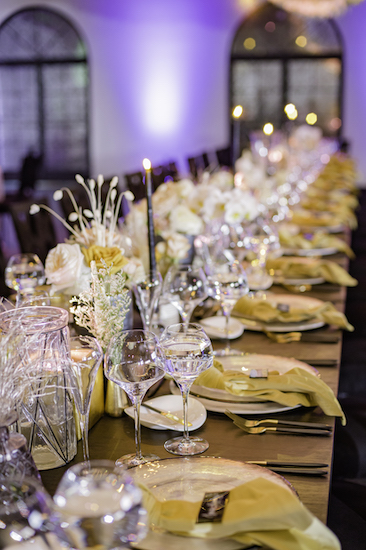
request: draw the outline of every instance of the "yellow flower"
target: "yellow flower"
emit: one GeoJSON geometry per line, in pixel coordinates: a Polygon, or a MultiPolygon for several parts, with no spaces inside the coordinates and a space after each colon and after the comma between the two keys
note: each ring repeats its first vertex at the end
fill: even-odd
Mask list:
{"type": "Polygon", "coordinates": [[[104,267],[101,261],[103,259],[108,267],[112,266],[111,273],[114,274],[121,270],[125,265],[129,263],[128,259],[124,257],[121,251],[118,247],[104,247],[96,245],[93,245],[88,248],[81,248],[87,263],[90,267],[91,261],[95,260],[97,269],[104,267]]]}

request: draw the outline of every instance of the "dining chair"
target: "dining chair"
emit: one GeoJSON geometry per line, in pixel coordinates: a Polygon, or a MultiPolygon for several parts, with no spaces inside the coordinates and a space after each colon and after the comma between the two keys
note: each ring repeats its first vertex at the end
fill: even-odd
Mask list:
{"type": "Polygon", "coordinates": [[[187,158],[188,163],[190,172],[194,179],[199,179],[202,174],[204,171],[209,165],[208,156],[207,158],[207,153],[202,153],[202,154],[192,157],[187,158]]]}
{"type": "MultiPolygon", "coordinates": [[[[36,214],[32,215],[29,213],[30,207],[34,200],[25,200],[23,201],[17,201],[9,204],[8,208],[14,227],[21,252],[33,252],[37,254],[43,263],[44,262],[49,250],[57,245],[56,235],[51,214],[42,209],[36,214]]],[[[37,203],[48,205],[48,201],[46,197],[37,199],[37,203]]]]}
{"type": "Polygon", "coordinates": [[[232,165],[232,157],[231,148],[229,145],[229,147],[221,149],[216,150],[216,154],[219,166],[222,167],[231,167],[232,165]]]}

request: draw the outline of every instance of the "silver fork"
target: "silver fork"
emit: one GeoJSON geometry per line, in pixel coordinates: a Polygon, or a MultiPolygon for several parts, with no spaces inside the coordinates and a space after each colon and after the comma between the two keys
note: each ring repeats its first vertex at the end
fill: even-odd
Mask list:
{"type": "Polygon", "coordinates": [[[250,433],[263,433],[267,430],[274,431],[288,431],[289,428],[307,430],[307,431],[312,430],[321,431],[325,432],[321,435],[328,435],[331,433],[332,427],[326,424],[289,421],[274,419],[252,420],[244,419],[228,410],[224,412],[238,427],[250,433]],[[272,428],[268,427],[256,428],[262,424],[273,424],[279,426],[279,428],[272,428]],[[288,428],[280,428],[280,426],[287,426],[288,428]],[[249,430],[256,430],[256,431],[249,432],[249,430]]]}

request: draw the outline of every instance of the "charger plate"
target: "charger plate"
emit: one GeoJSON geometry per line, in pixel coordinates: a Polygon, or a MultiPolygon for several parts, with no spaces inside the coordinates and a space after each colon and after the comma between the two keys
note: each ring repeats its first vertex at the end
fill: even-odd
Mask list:
{"type": "MultiPolygon", "coordinates": [[[[259,477],[267,478],[295,494],[293,487],[282,477],[262,467],[222,458],[200,456],[200,457],[171,458],[140,465],[128,471],[136,483],[141,483],[147,487],[158,500],[165,501],[180,499],[191,502],[195,502],[203,499],[205,493],[228,491],[236,487],[259,477]]],[[[142,550],[161,550],[161,548],[173,548],[177,550],[185,550],[189,548],[193,550],[240,550],[244,545],[228,539],[209,540],[191,537],[181,537],[150,526],[150,531],[145,539],[133,547],[142,550]]]]}

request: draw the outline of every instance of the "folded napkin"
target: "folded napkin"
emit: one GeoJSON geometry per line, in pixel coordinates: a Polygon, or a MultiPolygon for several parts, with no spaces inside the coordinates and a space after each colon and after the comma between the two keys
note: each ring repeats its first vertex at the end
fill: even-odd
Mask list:
{"type": "Polygon", "coordinates": [[[287,406],[301,405],[307,407],[319,406],[329,416],[340,416],[344,426],[346,419],[341,407],[332,390],[317,376],[304,369],[296,367],[283,374],[279,374],[277,370],[269,371],[268,378],[250,378],[248,374],[239,371],[223,370],[219,363],[215,362],[213,367],[199,375],[195,382],[196,385],[225,390],[229,393],[245,397],[252,397],[274,402],[287,406]]]}
{"type": "Polygon", "coordinates": [[[230,490],[221,520],[197,522],[202,508],[202,501],[195,502],[180,500],[159,501],[146,486],[140,484],[143,494],[143,503],[149,515],[150,524],[181,536],[190,536],[209,539],[230,538],[248,545],[256,544],[276,550],[340,550],[341,546],[336,536],[307,509],[290,489],[264,477],[258,477],[230,490]]]}
{"type": "Polygon", "coordinates": [[[322,206],[330,203],[333,205],[341,205],[354,210],[359,206],[359,200],[354,194],[346,193],[341,190],[327,191],[309,186],[304,197],[301,201],[301,205],[306,208],[318,209],[323,210],[322,206]]]}
{"type": "Polygon", "coordinates": [[[280,276],[286,278],[307,278],[322,277],[328,282],[350,287],[356,286],[358,284],[357,280],[350,275],[347,271],[338,264],[330,260],[313,258],[308,258],[304,261],[295,257],[282,257],[282,258],[267,259],[266,266],[267,270],[273,270],[276,272],[280,272],[280,276]]]}
{"type": "Polygon", "coordinates": [[[247,317],[267,323],[279,322],[289,324],[314,319],[322,320],[325,323],[338,326],[352,332],[355,328],[349,323],[345,315],[337,310],[331,302],[322,302],[319,306],[299,308],[297,307],[290,307],[288,311],[283,311],[268,299],[265,300],[260,298],[244,296],[239,299],[234,308],[232,313],[239,318],[242,317],[247,317]]]}
{"type": "Polygon", "coordinates": [[[299,249],[312,249],[335,248],[337,251],[345,253],[350,258],[354,258],[355,256],[352,250],[346,242],[342,239],[333,235],[330,235],[322,231],[318,231],[313,234],[308,234],[304,235],[300,233],[294,234],[292,230],[290,230],[286,227],[281,227],[279,230],[279,238],[281,246],[288,248],[299,249]]]}
{"type": "Polygon", "coordinates": [[[291,216],[292,222],[301,226],[312,226],[325,228],[328,226],[332,226],[345,225],[353,229],[357,228],[357,218],[351,210],[347,208],[344,208],[337,211],[316,211],[312,212],[306,209],[296,209],[291,212],[291,216]]]}

